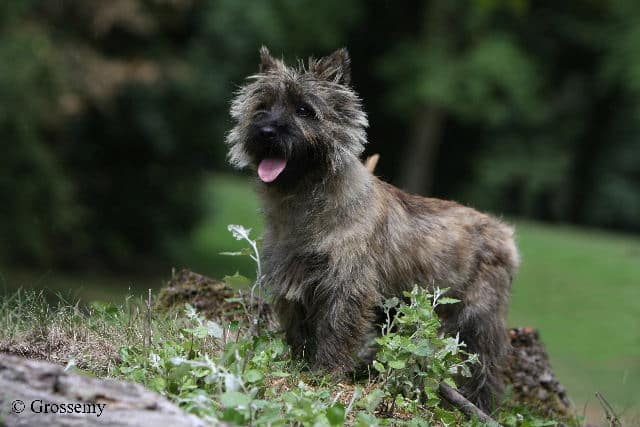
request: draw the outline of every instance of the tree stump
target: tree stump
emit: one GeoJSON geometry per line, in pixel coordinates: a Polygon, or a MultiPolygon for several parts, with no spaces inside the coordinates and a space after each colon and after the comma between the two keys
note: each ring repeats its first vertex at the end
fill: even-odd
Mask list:
{"type": "Polygon", "coordinates": [[[239,293],[228,287],[225,283],[191,271],[183,269],[173,276],[165,288],[161,290],[157,302],[158,309],[182,309],[187,302],[206,317],[211,319],[230,320],[251,316],[258,314],[268,328],[277,328],[277,322],[270,306],[262,299],[257,296],[251,298],[249,290],[239,293]]]}
{"type": "Polygon", "coordinates": [[[512,350],[508,358],[508,364],[505,370],[506,383],[511,385],[514,401],[540,410],[543,414],[554,418],[571,416],[573,407],[565,389],[557,379],[551,367],[546,349],[540,340],[538,331],[530,327],[510,329],[509,333],[512,346],[512,350]]]}

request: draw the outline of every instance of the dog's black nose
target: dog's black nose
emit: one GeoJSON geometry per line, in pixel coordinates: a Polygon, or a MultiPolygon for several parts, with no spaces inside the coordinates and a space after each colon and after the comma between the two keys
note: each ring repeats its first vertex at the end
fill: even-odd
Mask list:
{"type": "Polygon", "coordinates": [[[259,130],[260,135],[263,139],[268,140],[274,139],[277,133],[275,126],[267,125],[262,127],[259,130]]]}

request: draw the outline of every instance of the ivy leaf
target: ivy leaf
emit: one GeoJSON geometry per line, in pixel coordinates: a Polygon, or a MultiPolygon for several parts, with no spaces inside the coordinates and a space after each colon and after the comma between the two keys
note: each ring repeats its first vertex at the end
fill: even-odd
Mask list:
{"type": "Polygon", "coordinates": [[[251,401],[250,397],[243,393],[234,391],[223,393],[220,397],[220,401],[223,406],[227,408],[242,408],[240,409],[248,408],[251,401]]]}
{"type": "Polygon", "coordinates": [[[446,384],[455,389],[457,388],[457,387],[453,379],[451,378],[445,378],[444,381],[446,384]]]}
{"type": "Polygon", "coordinates": [[[458,421],[456,414],[454,412],[446,410],[440,408],[436,408],[435,407],[434,412],[440,420],[447,425],[455,425],[458,421]]]}
{"type": "Polygon", "coordinates": [[[224,410],[224,411],[220,420],[228,422],[234,425],[244,425],[246,420],[244,415],[236,409],[232,408],[228,408],[224,410]]]}
{"type": "Polygon", "coordinates": [[[264,378],[264,375],[259,370],[251,369],[252,370],[247,370],[244,374],[244,378],[247,382],[252,383],[258,382],[264,378]]]}
{"type": "Polygon", "coordinates": [[[203,339],[207,337],[209,333],[207,327],[205,326],[196,326],[198,327],[191,328],[187,328],[183,329],[184,332],[193,336],[199,339],[203,339]]]}
{"type": "Polygon", "coordinates": [[[418,345],[413,351],[414,354],[421,357],[426,357],[432,354],[432,350],[430,346],[426,344],[421,344],[423,345],[418,345]]]}
{"type": "Polygon", "coordinates": [[[329,422],[332,426],[340,426],[344,424],[346,413],[345,409],[343,405],[338,403],[332,406],[326,410],[326,415],[329,422]]]}
{"type": "Polygon", "coordinates": [[[358,406],[364,406],[368,412],[373,413],[377,409],[385,395],[385,393],[383,390],[376,388],[365,396],[362,402],[359,403],[358,406]]]}
{"type": "Polygon", "coordinates": [[[389,362],[389,366],[394,369],[402,369],[406,367],[406,364],[404,360],[394,360],[389,362]]]}
{"type": "Polygon", "coordinates": [[[385,371],[385,368],[383,364],[378,361],[374,361],[373,364],[374,369],[379,372],[382,373],[386,372],[385,371]]]}
{"type": "Polygon", "coordinates": [[[359,413],[361,414],[358,414],[357,421],[355,425],[357,427],[366,427],[377,426],[378,424],[378,420],[372,415],[363,413],[359,413]]]}
{"type": "Polygon", "coordinates": [[[532,422],[532,427],[542,427],[555,426],[558,424],[554,421],[548,420],[534,419],[532,422]]]}

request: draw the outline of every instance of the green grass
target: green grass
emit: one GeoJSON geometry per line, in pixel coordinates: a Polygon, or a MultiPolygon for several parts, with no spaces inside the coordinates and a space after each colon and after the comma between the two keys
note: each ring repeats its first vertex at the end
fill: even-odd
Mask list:
{"type": "Polygon", "coordinates": [[[175,244],[174,266],[187,268],[210,276],[219,278],[239,271],[249,277],[255,277],[255,270],[252,261],[246,257],[232,257],[220,255],[221,252],[238,250],[246,246],[243,242],[236,241],[227,229],[228,224],[239,224],[252,229],[252,236],[261,236],[263,228],[263,221],[259,212],[260,204],[251,184],[251,180],[247,177],[223,175],[213,175],[206,187],[207,214],[201,224],[195,228],[189,238],[175,244]]]}
{"type": "Polygon", "coordinates": [[[553,226],[522,222],[517,225],[518,242],[522,253],[523,265],[514,286],[510,320],[512,325],[532,325],[540,330],[557,374],[577,402],[582,403],[589,401],[595,404],[594,392],[601,392],[620,409],[632,407],[637,414],[640,405],[640,238],[570,227],[553,226]]]}
{"type": "Polygon", "coordinates": [[[159,271],[154,277],[138,275],[119,275],[82,273],[82,274],[65,273],[47,269],[39,270],[19,270],[8,268],[0,268],[0,296],[11,294],[18,289],[29,290],[44,290],[46,298],[53,302],[57,301],[59,296],[70,301],[80,300],[84,302],[95,301],[120,302],[125,294],[140,295],[146,294],[147,289],[159,289],[171,275],[171,269],[166,267],[166,271],[159,271]]]}

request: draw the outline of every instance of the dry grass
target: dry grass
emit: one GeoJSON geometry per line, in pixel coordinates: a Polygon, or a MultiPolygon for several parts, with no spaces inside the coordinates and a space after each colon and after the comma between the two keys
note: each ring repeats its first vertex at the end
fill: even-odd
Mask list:
{"type": "Polygon", "coordinates": [[[46,298],[44,291],[29,291],[19,290],[12,295],[5,298],[0,307],[0,352],[12,354],[34,359],[44,360],[63,365],[71,363],[79,368],[97,375],[104,375],[120,362],[119,349],[128,344],[148,342],[150,330],[166,329],[176,329],[154,312],[150,313],[144,302],[140,299],[126,298],[120,306],[97,304],[82,307],[76,302],[70,302],[59,296],[57,302],[52,305],[46,298]],[[154,329],[148,327],[149,315],[153,317],[154,329]]]}

